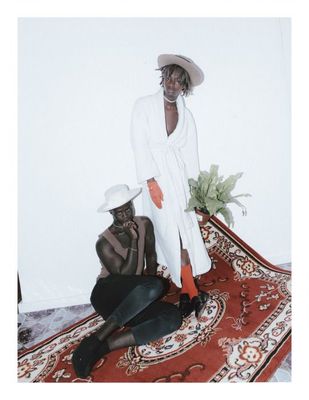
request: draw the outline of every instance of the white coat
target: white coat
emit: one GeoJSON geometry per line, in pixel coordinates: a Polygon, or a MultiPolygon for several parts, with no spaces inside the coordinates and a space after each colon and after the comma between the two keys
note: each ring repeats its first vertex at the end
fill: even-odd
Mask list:
{"type": "Polygon", "coordinates": [[[136,167],[138,183],[143,184],[143,213],[151,219],[154,225],[158,262],[167,267],[173,282],[181,288],[181,256],[179,235],[181,236],[183,248],[188,250],[194,276],[207,272],[211,266],[211,262],[202,239],[195,212],[185,212],[190,196],[188,178],[196,179],[200,171],[199,167],[196,128],[192,114],[186,107],[182,95],[177,98],[178,120],[176,128],[170,136],[167,135],[165,120],[163,88],[158,93],[138,99],[134,105],[131,123],[131,138],[136,167]],[[162,209],[157,208],[150,198],[146,180],[155,177],[163,193],[162,209]]]}

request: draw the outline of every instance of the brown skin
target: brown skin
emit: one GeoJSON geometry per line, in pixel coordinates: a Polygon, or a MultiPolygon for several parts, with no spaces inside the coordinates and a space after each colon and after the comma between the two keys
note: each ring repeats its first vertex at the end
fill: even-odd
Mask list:
{"type": "Polygon", "coordinates": [[[171,101],[175,101],[174,103],[170,103],[164,99],[165,118],[167,135],[172,134],[176,127],[178,122],[178,112],[177,108],[176,101],[178,97],[182,92],[184,88],[181,84],[180,73],[175,71],[169,78],[165,78],[163,81],[164,95],[167,99],[171,101]]]}
{"type": "MultiPolygon", "coordinates": [[[[181,84],[180,73],[175,70],[170,77],[163,80],[164,95],[167,99],[171,101],[175,101],[174,103],[170,103],[164,99],[164,106],[165,116],[166,130],[168,137],[172,134],[176,127],[178,122],[178,113],[176,101],[178,97],[182,93],[184,88],[181,84]]],[[[181,266],[189,264],[190,262],[189,256],[187,250],[182,248],[182,242],[181,244],[181,266]]],[[[149,182],[156,181],[152,178],[146,181],[149,182]]]]}
{"type": "MultiPolygon", "coordinates": [[[[127,258],[123,259],[114,249],[108,241],[104,237],[100,237],[96,244],[96,250],[99,258],[111,274],[118,274],[131,275],[136,273],[138,258],[138,241],[139,233],[138,228],[133,219],[135,214],[133,203],[131,201],[111,211],[110,212],[113,217],[113,224],[108,228],[117,238],[124,248],[128,248],[127,258]]],[[[141,217],[145,227],[145,246],[146,268],[146,273],[149,275],[156,275],[158,263],[155,248],[155,239],[153,227],[151,220],[146,217],[141,217]]]]}
{"type": "MultiPolygon", "coordinates": [[[[102,235],[96,243],[96,251],[101,261],[111,274],[132,275],[136,274],[138,258],[138,238],[141,233],[137,225],[134,220],[134,207],[132,201],[125,204],[110,211],[114,221],[112,225],[108,228],[117,238],[123,247],[129,249],[125,260],[120,256],[102,235]]],[[[87,377],[93,367],[100,357],[112,351],[117,349],[136,345],[136,339],[130,327],[126,331],[115,332],[119,327],[115,319],[108,317],[99,329],[92,335],[84,338],[73,353],[72,360],[75,371],[78,377],[83,378],[87,377]]],[[[157,269],[157,258],[155,248],[155,240],[152,223],[148,217],[141,217],[145,230],[145,243],[146,271],[148,275],[156,275],[157,269]]]]}

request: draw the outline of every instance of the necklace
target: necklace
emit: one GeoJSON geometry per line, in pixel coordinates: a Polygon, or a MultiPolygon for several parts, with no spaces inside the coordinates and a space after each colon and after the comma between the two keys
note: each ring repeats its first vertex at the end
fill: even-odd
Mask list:
{"type": "Polygon", "coordinates": [[[163,96],[166,101],[170,103],[174,103],[178,100],[177,99],[172,101],[167,98],[164,96],[163,96]]]}
{"type": "Polygon", "coordinates": [[[118,235],[123,235],[127,233],[123,231],[123,230],[123,226],[115,224],[116,223],[111,224],[116,227],[117,228],[118,228],[122,229],[122,231],[121,232],[117,232],[118,235]]]}
{"type": "Polygon", "coordinates": [[[113,224],[114,226],[123,230],[123,226],[121,225],[117,225],[117,224],[113,222],[113,224]]]}

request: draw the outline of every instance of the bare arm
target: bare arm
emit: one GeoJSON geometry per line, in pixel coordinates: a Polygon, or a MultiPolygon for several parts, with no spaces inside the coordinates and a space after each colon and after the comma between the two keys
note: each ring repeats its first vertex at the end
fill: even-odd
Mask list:
{"type": "Polygon", "coordinates": [[[155,238],[153,226],[152,221],[148,218],[145,217],[146,236],[145,239],[146,270],[148,275],[156,275],[157,271],[158,264],[157,261],[157,256],[155,248],[155,238]]]}

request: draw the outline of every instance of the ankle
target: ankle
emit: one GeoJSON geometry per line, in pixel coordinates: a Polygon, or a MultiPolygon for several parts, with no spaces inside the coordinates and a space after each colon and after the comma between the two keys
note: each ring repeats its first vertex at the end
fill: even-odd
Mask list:
{"type": "Polygon", "coordinates": [[[105,340],[115,331],[119,328],[119,326],[116,320],[112,317],[108,317],[104,323],[95,333],[95,335],[99,341],[103,342],[105,340]]]}
{"type": "Polygon", "coordinates": [[[193,277],[191,264],[181,265],[181,275],[182,283],[181,294],[188,293],[190,299],[198,295],[198,290],[195,284],[194,278],[193,277]]]}
{"type": "Polygon", "coordinates": [[[113,351],[118,349],[136,345],[136,341],[132,331],[130,328],[129,330],[122,332],[117,333],[112,335],[106,339],[106,343],[109,349],[109,351],[113,351]]]}

